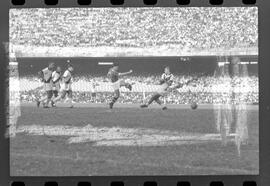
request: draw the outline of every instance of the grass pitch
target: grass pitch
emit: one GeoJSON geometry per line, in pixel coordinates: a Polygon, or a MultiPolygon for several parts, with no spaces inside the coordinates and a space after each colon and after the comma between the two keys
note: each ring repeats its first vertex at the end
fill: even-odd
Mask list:
{"type": "Polygon", "coordinates": [[[192,175],[255,174],[259,173],[258,106],[249,106],[248,111],[249,143],[241,147],[241,156],[238,155],[234,142],[229,142],[226,146],[222,146],[220,138],[216,130],[214,113],[212,105],[201,105],[195,110],[190,109],[189,105],[169,105],[169,110],[163,111],[155,106],[145,109],[141,109],[136,105],[123,105],[117,104],[112,111],[108,110],[106,105],[86,104],[75,105],[75,109],[66,108],[64,104],[51,109],[36,108],[34,104],[23,104],[21,108],[22,114],[18,121],[18,134],[10,140],[10,176],[84,176],[107,175],[192,175]]]}

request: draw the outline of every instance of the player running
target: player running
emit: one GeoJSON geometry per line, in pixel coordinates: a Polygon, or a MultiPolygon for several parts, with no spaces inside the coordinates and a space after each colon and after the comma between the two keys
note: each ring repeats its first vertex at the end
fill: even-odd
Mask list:
{"type": "Polygon", "coordinates": [[[61,78],[60,87],[60,93],[57,97],[52,100],[52,105],[56,106],[55,105],[55,103],[62,99],[64,99],[66,96],[66,94],[68,98],[67,101],[68,103],[70,108],[73,108],[72,97],[72,86],[71,88],[72,82],[72,74],[74,70],[73,66],[70,64],[68,64],[68,68],[67,69],[64,73],[61,78]]]}
{"type": "MultiPolygon", "coordinates": [[[[156,92],[150,99],[147,103],[140,106],[142,108],[146,108],[155,101],[157,103],[162,107],[162,110],[166,110],[167,108],[167,106],[161,103],[163,102],[158,98],[163,97],[169,92],[176,89],[181,88],[184,84],[178,83],[174,83],[174,86],[173,84],[174,80],[174,76],[173,75],[170,71],[170,69],[167,65],[167,67],[165,67],[164,72],[161,77],[161,79],[159,83],[160,86],[156,92]]],[[[186,84],[190,82],[191,80],[185,83],[186,84]]]]}
{"type": "Polygon", "coordinates": [[[52,91],[52,76],[53,70],[55,66],[55,64],[53,63],[49,63],[48,67],[44,68],[42,71],[38,72],[38,74],[41,79],[41,80],[44,84],[43,83],[43,88],[46,93],[46,95],[36,101],[37,103],[37,107],[39,107],[41,102],[42,104],[43,102],[43,107],[46,108],[48,108],[48,105],[51,100],[53,94],[52,91]]]}
{"type": "Polygon", "coordinates": [[[109,70],[107,75],[111,82],[112,88],[114,92],[114,96],[110,103],[109,104],[109,108],[112,109],[114,104],[118,99],[120,95],[120,91],[119,90],[121,86],[124,86],[131,91],[132,90],[132,86],[131,84],[126,82],[122,79],[120,79],[118,78],[132,73],[134,71],[130,70],[129,72],[120,73],[118,72],[119,68],[119,65],[116,63],[113,64],[115,65],[111,68],[109,70]]]}
{"type": "MultiPolygon", "coordinates": [[[[61,74],[61,68],[59,65],[54,72],[52,74],[53,91],[53,93],[54,98],[57,98],[60,90],[60,86],[61,74]]],[[[56,106],[52,101],[51,103],[52,107],[55,107],[56,106]]]]}

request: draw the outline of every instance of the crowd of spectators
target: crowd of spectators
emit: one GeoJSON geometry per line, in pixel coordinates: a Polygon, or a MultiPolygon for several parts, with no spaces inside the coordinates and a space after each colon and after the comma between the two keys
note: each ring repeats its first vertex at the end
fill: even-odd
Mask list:
{"type": "Polygon", "coordinates": [[[258,43],[258,21],[257,8],[236,7],[216,8],[205,7],[201,8],[189,7],[191,8],[171,8],[93,8],[89,9],[85,8],[65,8],[35,9],[14,9],[10,11],[10,40],[11,44],[25,47],[29,46],[40,47],[84,47],[89,49],[89,47],[127,47],[139,48],[164,47],[170,49],[182,51],[189,50],[207,50],[220,48],[224,49],[257,47],[258,43]]]}
{"type": "MultiPolygon", "coordinates": [[[[169,92],[163,99],[166,103],[175,104],[189,104],[193,102],[202,104],[225,103],[237,103],[258,104],[259,99],[258,92],[258,77],[256,76],[239,77],[232,79],[228,77],[203,76],[177,90],[169,92]]],[[[89,77],[78,77],[74,78],[73,87],[74,102],[81,103],[108,103],[112,98],[113,93],[110,85],[106,78],[102,77],[89,77]],[[88,85],[89,89],[86,88],[88,85]]],[[[151,76],[147,77],[139,76],[132,76],[125,80],[134,84],[131,92],[124,88],[121,88],[121,96],[118,103],[142,103],[148,100],[156,89],[159,76],[151,76]]],[[[21,86],[20,84],[21,101],[33,102],[42,95],[42,87],[40,82],[38,86],[38,79],[34,77],[20,78],[21,86]]],[[[193,76],[175,76],[175,81],[177,82],[184,83],[195,77],[193,76]]]]}

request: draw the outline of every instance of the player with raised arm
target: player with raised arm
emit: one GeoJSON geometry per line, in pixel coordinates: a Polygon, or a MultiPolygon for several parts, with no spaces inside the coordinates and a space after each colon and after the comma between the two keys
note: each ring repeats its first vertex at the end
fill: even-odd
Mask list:
{"type": "Polygon", "coordinates": [[[119,90],[121,86],[124,86],[131,91],[132,90],[132,86],[131,84],[126,82],[122,79],[120,79],[118,78],[132,73],[133,71],[131,70],[127,72],[121,73],[118,72],[119,68],[119,67],[118,63],[114,63],[113,67],[109,69],[109,70],[107,75],[110,80],[112,88],[114,92],[114,96],[109,104],[109,108],[112,109],[114,104],[118,99],[120,95],[120,91],[119,90]]]}
{"type": "Polygon", "coordinates": [[[62,76],[60,84],[60,93],[57,97],[52,100],[52,105],[55,105],[55,103],[62,99],[64,99],[66,96],[67,94],[68,98],[67,102],[69,103],[69,107],[72,108],[73,108],[72,97],[72,86],[71,88],[72,82],[72,76],[74,69],[72,65],[70,64],[68,64],[68,68],[67,69],[62,76]]]}
{"type": "Polygon", "coordinates": [[[47,94],[40,99],[36,100],[37,104],[37,107],[39,107],[41,102],[42,104],[43,102],[43,107],[46,108],[48,108],[48,105],[51,100],[53,94],[52,91],[52,76],[53,70],[55,66],[55,64],[53,63],[49,63],[48,67],[47,67],[42,70],[38,72],[38,74],[40,78],[43,83],[43,88],[46,93],[47,94]]]}

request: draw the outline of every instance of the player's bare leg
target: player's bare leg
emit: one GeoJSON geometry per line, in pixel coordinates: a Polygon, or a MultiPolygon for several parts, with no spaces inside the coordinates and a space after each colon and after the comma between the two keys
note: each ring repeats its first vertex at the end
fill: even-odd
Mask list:
{"type": "Polygon", "coordinates": [[[47,98],[45,102],[45,106],[44,104],[43,108],[49,108],[49,104],[51,101],[53,94],[52,90],[48,91],[47,92],[47,98]]]}
{"type": "Polygon", "coordinates": [[[46,96],[41,97],[41,99],[37,99],[36,101],[37,107],[39,107],[41,102],[42,104],[43,102],[43,106],[44,105],[47,98],[47,94],[46,96]]]}
{"type": "Polygon", "coordinates": [[[51,100],[51,105],[52,107],[56,107],[55,102],[53,100],[59,96],[57,95],[59,95],[57,90],[54,90],[53,93],[53,98],[51,100]]]}
{"type": "Polygon", "coordinates": [[[62,99],[62,95],[59,94],[56,98],[52,99],[52,104],[54,104],[62,99]]]}
{"type": "Polygon", "coordinates": [[[52,104],[55,105],[55,103],[56,103],[62,99],[64,99],[66,95],[66,92],[65,91],[61,91],[60,95],[59,93],[58,96],[56,98],[52,99],[52,104]]]}
{"type": "Polygon", "coordinates": [[[114,104],[118,99],[120,97],[120,93],[119,89],[114,91],[114,96],[109,104],[109,108],[112,109],[114,104]]]}
{"type": "Polygon", "coordinates": [[[61,93],[56,96],[58,97],[56,97],[50,101],[53,103],[51,104],[55,105],[55,103],[59,101],[65,97],[66,93],[65,91],[61,91],[61,93]]]}
{"type": "Polygon", "coordinates": [[[48,91],[46,92],[46,96],[44,96],[40,99],[37,99],[36,102],[38,108],[40,105],[40,103],[42,103],[44,108],[48,108],[49,103],[51,100],[52,96],[52,92],[48,91]]]}
{"type": "Polygon", "coordinates": [[[44,104],[43,108],[49,108],[49,104],[51,101],[51,99],[47,99],[45,103],[44,104]]]}
{"type": "Polygon", "coordinates": [[[68,96],[67,101],[67,102],[69,106],[69,108],[73,108],[74,107],[72,102],[72,98],[69,98],[68,96]]]}
{"type": "Polygon", "coordinates": [[[162,110],[167,110],[167,109],[166,105],[163,105],[161,100],[158,98],[154,100],[162,107],[162,110]]]}
{"type": "MultiPolygon", "coordinates": [[[[162,103],[159,99],[162,95],[158,93],[157,93],[153,95],[147,103],[140,106],[142,108],[147,108],[151,103],[152,105],[153,101],[155,101],[160,105],[162,105],[162,103]]],[[[165,105],[164,110],[168,108],[166,107],[165,105]]]]}
{"type": "Polygon", "coordinates": [[[124,86],[125,87],[131,91],[132,89],[132,85],[131,84],[124,81],[121,81],[121,82],[120,86],[124,86]]]}
{"type": "Polygon", "coordinates": [[[73,91],[69,90],[68,93],[67,103],[69,104],[69,108],[73,108],[74,106],[72,102],[73,98],[72,100],[72,92],[73,91]]]}

